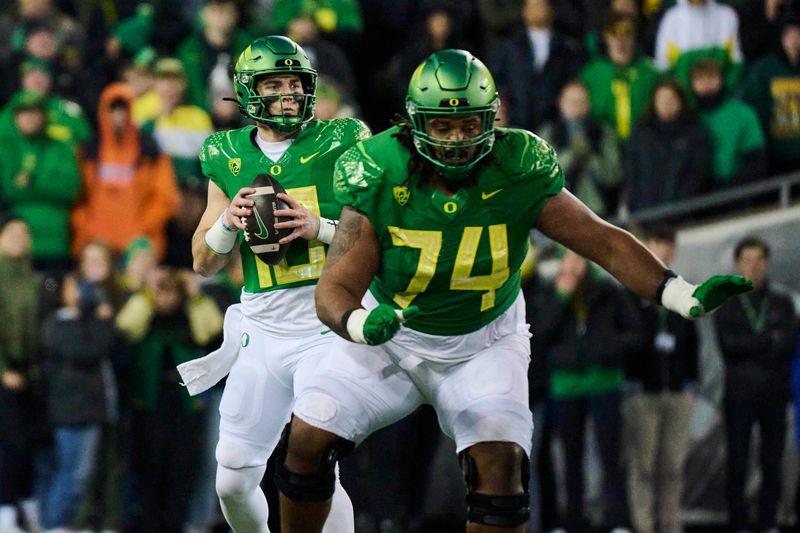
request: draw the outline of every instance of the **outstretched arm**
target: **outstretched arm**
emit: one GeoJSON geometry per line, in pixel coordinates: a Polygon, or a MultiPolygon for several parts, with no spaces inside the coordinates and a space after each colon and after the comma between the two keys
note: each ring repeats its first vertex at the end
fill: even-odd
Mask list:
{"type": "Polygon", "coordinates": [[[601,266],[616,278],[625,286],[641,297],[652,301],[656,299],[658,287],[668,271],[667,267],[630,233],[604,221],[566,190],[562,191],[548,200],[539,216],[537,228],[551,238],[601,266]]]}
{"type": "Polygon", "coordinates": [[[642,244],[628,232],[602,220],[565,189],[548,200],[539,216],[537,227],[548,236],[603,267],[625,286],[643,298],[653,301],[687,318],[694,318],[714,310],[731,296],[751,290],[752,286],[750,281],[740,276],[713,276],[699,286],[692,285],[670,271],[642,244]]]}
{"type": "Polygon", "coordinates": [[[338,228],[332,241],[327,260],[315,292],[318,318],[335,332],[346,339],[365,344],[380,344],[390,339],[398,330],[402,322],[417,311],[413,306],[403,311],[397,311],[387,305],[383,304],[369,312],[361,307],[361,301],[379,267],[381,258],[381,248],[371,224],[366,216],[351,208],[345,207],[342,212],[338,228]]]}

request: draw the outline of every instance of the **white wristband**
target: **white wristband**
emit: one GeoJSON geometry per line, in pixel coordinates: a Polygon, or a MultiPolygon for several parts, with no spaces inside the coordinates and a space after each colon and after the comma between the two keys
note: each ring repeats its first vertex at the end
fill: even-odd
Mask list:
{"type": "Polygon", "coordinates": [[[350,314],[347,320],[346,328],[351,340],[357,343],[366,344],[363,332],[365,323],[370,312],[365,309],[355,309],[350,314]]]}
{"type": "Polygon", "coordinates": [[[661,299],[661,305],[671,311],[675,312],[688,319],[693,319],[690,313],[691,307],[700,306],[700,303],[693,295],[698,286],[689,283],[679,276],[669,279],[666,284],[663,291],[661,299]]]}
{"type": "Polygon", "coordinates": [[[319,227],[316,239],[327,244],[331,243],[336,231],[338,225],[338,221],[328,219],[323,217],[319,217],[319,227]]]}
{"type": "Polygon", "coordinates": [[[222,255],[228,254],[233,248],[236,242],[237,236],[237,231],[229,228],[224,224],[224,212],[220,217],[205,234],[205,241],[207,246],[216,253],[222,255]]]}

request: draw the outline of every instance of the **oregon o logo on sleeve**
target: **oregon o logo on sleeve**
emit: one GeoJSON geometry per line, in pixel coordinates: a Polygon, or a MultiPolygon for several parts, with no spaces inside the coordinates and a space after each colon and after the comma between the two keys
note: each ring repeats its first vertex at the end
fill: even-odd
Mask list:
{"type": "Polygon", "coordinates": [[[282,171],[282,169],[280,165],[274,164],[270,169],[270,173],[274,176],[275,176],[279,175],[282,171]]]}
{"type": "Polygon", "coordinates": [[[451,214],[456,212],[458,208],[458,206],[455,202],[449,201],[450,202],[446,202],[443,206],[443,209],[446,213],[451,214]]]}

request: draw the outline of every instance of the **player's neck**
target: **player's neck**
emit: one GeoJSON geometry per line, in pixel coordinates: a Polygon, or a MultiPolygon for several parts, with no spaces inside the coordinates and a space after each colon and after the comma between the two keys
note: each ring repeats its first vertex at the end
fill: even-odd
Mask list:
{"type": "Polygon", "coordinates": [[[297,135],[301,129],[298,129],[292,132],[281,132],[273,129],[268,126],[258,123],[257,124],[257,134],[263,141],[270,142],[278,142],[287,140],[297,135]]]}
{"type": "Polygon", "coordinates": [[[434,172],[431,176],[429,181],[432,186],[449,197],[454,195],[464,185],[461,181],[447,180],[438,174],[434,172]]]}

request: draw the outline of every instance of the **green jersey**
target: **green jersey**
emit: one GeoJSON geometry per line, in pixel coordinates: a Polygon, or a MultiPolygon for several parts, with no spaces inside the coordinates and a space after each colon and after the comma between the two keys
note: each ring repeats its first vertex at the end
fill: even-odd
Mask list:
{"type": "Polygon", "coordinates": [[[334,190],[338,201],[361,212],[369,219],[383,250],[379,270],[369,289],[379,302],[402,308],[415,304],[422,312],[404,325],[421,332],[438,335],[460,335],[474,331],[489,323],[509,308],[519,293],[521,264],[527,252],[529,235],[547,198],[558,193],[563,188],[564,178],[553,147],[529,131],[502,128],[491,152],[492,161],[478,168],[474,181],[451,196],[444,194],[416,175],[407,175],[410,152],[393,136],[399,129],[395,127],[358,144],[346,152],[337,162],[334,174],[334,190]]]}
{"type": "MultiPolygon", "coordinates": [[[[290,195],[313,214],[332,219],[338,219],[342,207],[334,199],[331,179],[334,162],[348,147],[370,135],[368,128],[358,119],[337,119],[333,120],[313,120],[299,133],[284,154],[276,161],[270,160],[255,143],[256,127],[252,126],[215,133],[205,140],[199,155],[203,173],[216,184],[231,200],[241,188],[249,186],[257,174],[268,173],[277,179],[290,195]]],[[[299,239],[292,242],[284,259],[275,266],[268,265],[255,256],[240,234],[239,239],[245,282],[244,291],[255,293],[298,286],[316,284],[324,264],[327,246],[320,241],[299,239]]]]}

